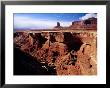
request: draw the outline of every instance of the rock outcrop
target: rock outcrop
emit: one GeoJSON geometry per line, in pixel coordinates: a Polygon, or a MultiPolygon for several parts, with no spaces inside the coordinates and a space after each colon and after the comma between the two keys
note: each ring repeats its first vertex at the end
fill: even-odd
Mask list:
{"type": "Polygon", "coordinates": [[[78,32],[80,33],[74,32],[46,32],[36,33],[22,32],[18,32],[14,33],[14,47],[18,48],[22,51],[30,55],[37,61],[44,64],[43,68],[50,72],[50,70],[55,72],[55,74],[60,75],[96,75],[97,73],[97,57],[96,59],[97,54],[97,50],[96,41],[97,41],[96,32],[92,32],[84,31],[82,32],[78,32]]]}
{"type": "Polygon", "coordinates": [[[53,27],[58,29],[60,28],[64,28],[60,25],[60,22],[57,22],[57,26],[53,27]]]}

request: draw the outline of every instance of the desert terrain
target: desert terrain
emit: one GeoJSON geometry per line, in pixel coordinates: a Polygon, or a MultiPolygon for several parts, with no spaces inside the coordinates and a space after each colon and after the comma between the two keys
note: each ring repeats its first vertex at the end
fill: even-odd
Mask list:
{"type": "MultiPolygon", "coordinates": [[[[97,31],[95,30],[71,30],[67,29],[69,30],[57,30],[50,31],[44,30],[40,31],[32,30],[18,30],[14,31],[14,48],[19,50],[27,55],[31,56],[34,61],[39,63],[40,68],[45,70],[45,72],[47,72],[53,75],[97,75],[97,31]]],[[[36,65],[31,64],[32,67],[35,66],[34,70],[41,70],[38,68],[36,68],[36,65]]],[[[44,75],[48,75],[46,74],[44,73],[44,75]]],[[[13,59],[16,60],[16,58],[13,59]]]]}

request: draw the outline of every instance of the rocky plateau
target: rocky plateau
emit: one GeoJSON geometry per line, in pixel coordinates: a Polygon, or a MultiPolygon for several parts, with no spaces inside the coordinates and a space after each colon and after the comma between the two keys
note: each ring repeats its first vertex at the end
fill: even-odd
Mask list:
{"type": "MultiPolygon", "coordinates": [[[[34,58],[31,58],[43,65],[40,66],[48,72],[52,73],[52,75],[97,75],[97,34],[96,30],[94,31],[89,31],[85,30],[85,31],[59,32],[31,32],[23,31],[15,32],[14,35],[14,48],[16,48],[25,53],[28,54],[34,58]]],[[[37,68],[36,68],[34,69],[41,70],[37,68]]],[[[14,59],[16,59],[15,57],[14,59]]]]}

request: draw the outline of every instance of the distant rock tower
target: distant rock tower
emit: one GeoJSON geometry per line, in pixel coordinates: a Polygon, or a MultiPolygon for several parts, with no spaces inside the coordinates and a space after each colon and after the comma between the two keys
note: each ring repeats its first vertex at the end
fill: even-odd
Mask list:
{"type": "Polygon", "coordinates": [[[58,22],[57,21],[57,26],[60,27],[60,23],[58,22]]]}
{"type": "Polygon", "coordinates": [[[57,22],[57,26],[53,27],[56,28],[63,28],[60,26],[60,22],[57,22]]]}
{"type": "Polygon", "coordinates": [[[72,25],[74,25],[74,22],[72,22],[72,25]]]}

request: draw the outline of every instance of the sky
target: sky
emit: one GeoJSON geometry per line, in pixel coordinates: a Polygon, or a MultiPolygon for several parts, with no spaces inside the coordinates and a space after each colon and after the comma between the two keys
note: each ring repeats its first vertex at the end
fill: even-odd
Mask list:
{"type": "Polygon", "coordinates": [[[61,26],[66,27],[71,25],[72,23],[72,22],[76,21],[83,20],[93,17],[97,18],[97,14],[95,13],[14,13],[14,29],[22,30],[23,29],[31,29],[29,30],[34,29],[50,29],[54,28],[57,24],[57,22],[60,22],[61,26]]]}

